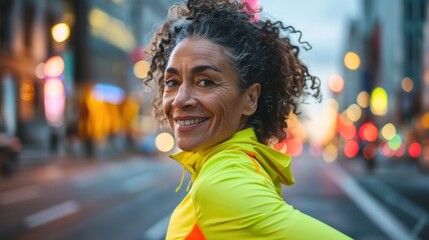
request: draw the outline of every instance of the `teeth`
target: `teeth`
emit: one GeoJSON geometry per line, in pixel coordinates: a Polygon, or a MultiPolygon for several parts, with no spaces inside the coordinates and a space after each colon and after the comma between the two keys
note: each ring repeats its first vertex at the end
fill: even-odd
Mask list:
{"type": "Polygon", "coordinates": [[[202,122],[206,119],[203,118],[199,118],[201,119],[184,120],[180,120],[176,121],[178,125],[185,126],[197,124],[202,122]]]}

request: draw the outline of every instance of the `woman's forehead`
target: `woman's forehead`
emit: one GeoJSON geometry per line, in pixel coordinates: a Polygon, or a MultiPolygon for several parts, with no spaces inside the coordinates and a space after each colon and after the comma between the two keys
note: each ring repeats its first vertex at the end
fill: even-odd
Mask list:
{"type": "Polygon", "coordinates": [[[180,64],[184,60],[199,62],[205,62],[218,65],[221,64],[225,64],[229,62],[226,49],[220,45],[212,41],[206,39],[200,38],[186,38],[177,44],[169,58],[168,65],[173,65],[180,64]]]}

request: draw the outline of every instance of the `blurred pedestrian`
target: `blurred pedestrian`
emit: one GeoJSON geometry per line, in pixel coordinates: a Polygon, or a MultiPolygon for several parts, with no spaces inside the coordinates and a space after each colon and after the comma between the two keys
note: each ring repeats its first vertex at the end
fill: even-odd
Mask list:
{"type": "Polygon", "coordinates": [[[6,134],[1,132],[1,129],[0,132],[0,167],[1,173],[2,173],[7,176],[11,176],[18,168],[19,166],[19,155],[21,151],[21,146],[22,148],[21,142],[19,138],[15,136],[9,136],[6,134]]]}
{"type": "Polygon", "coordinates": [[[146,84],[155,81],[159,87],[158,96],[153,100],[156,116],[160,121],[168,121],[175,135],[177,145],[183,151],[170,156],[191,173],[193,185],[186,196],[172,214],[166,239],[349,239],[347,236],[327,225],[297,210],[283,200],[281,184],[292,185],[294,181],[290,167],[290,157],[273,149],[270,144],[285,138],[286,120],[288,114],[297,112],[298,103],[307,96],[320,98],[320,83],[299,59],[299,46],[292,44],[291,35],[297,33],[300,40],[300,32],[279,22],[263,19],[258,10],[251,9],[247,4],[225,0],[189,0],[185,5],[174,5],[169,12],[168,19],[155,36],[150,50],[152,61],[146,84]]]}

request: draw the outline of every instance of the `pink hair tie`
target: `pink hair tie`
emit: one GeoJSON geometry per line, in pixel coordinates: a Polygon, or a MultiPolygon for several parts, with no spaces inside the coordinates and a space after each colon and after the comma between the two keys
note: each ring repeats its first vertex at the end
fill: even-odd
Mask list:
{"type": "Polygon", "coordinates": [[[248,5],[249,6],[245,8],[244,11],[249,14],[252,15],[250,22],[256,22],[260,20],[260,14],[259,9],[260,7],[259,0],[242,0],[243,3],[247,3],[248,5]]]}

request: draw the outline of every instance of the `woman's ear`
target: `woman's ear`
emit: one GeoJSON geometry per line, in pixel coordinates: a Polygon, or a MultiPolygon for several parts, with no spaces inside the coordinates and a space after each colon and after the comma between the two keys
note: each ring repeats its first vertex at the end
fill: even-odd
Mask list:
{"type": "Polygon", "coordinates": [[[243,115],[248,116],[250,116],[256,111],[259,97],[260,95],[261,87],[259,83],[252,84],[254,85],[249,86],[245,93],[246,94],[245,98],[245,105],[243,111],[243,115]]]}

